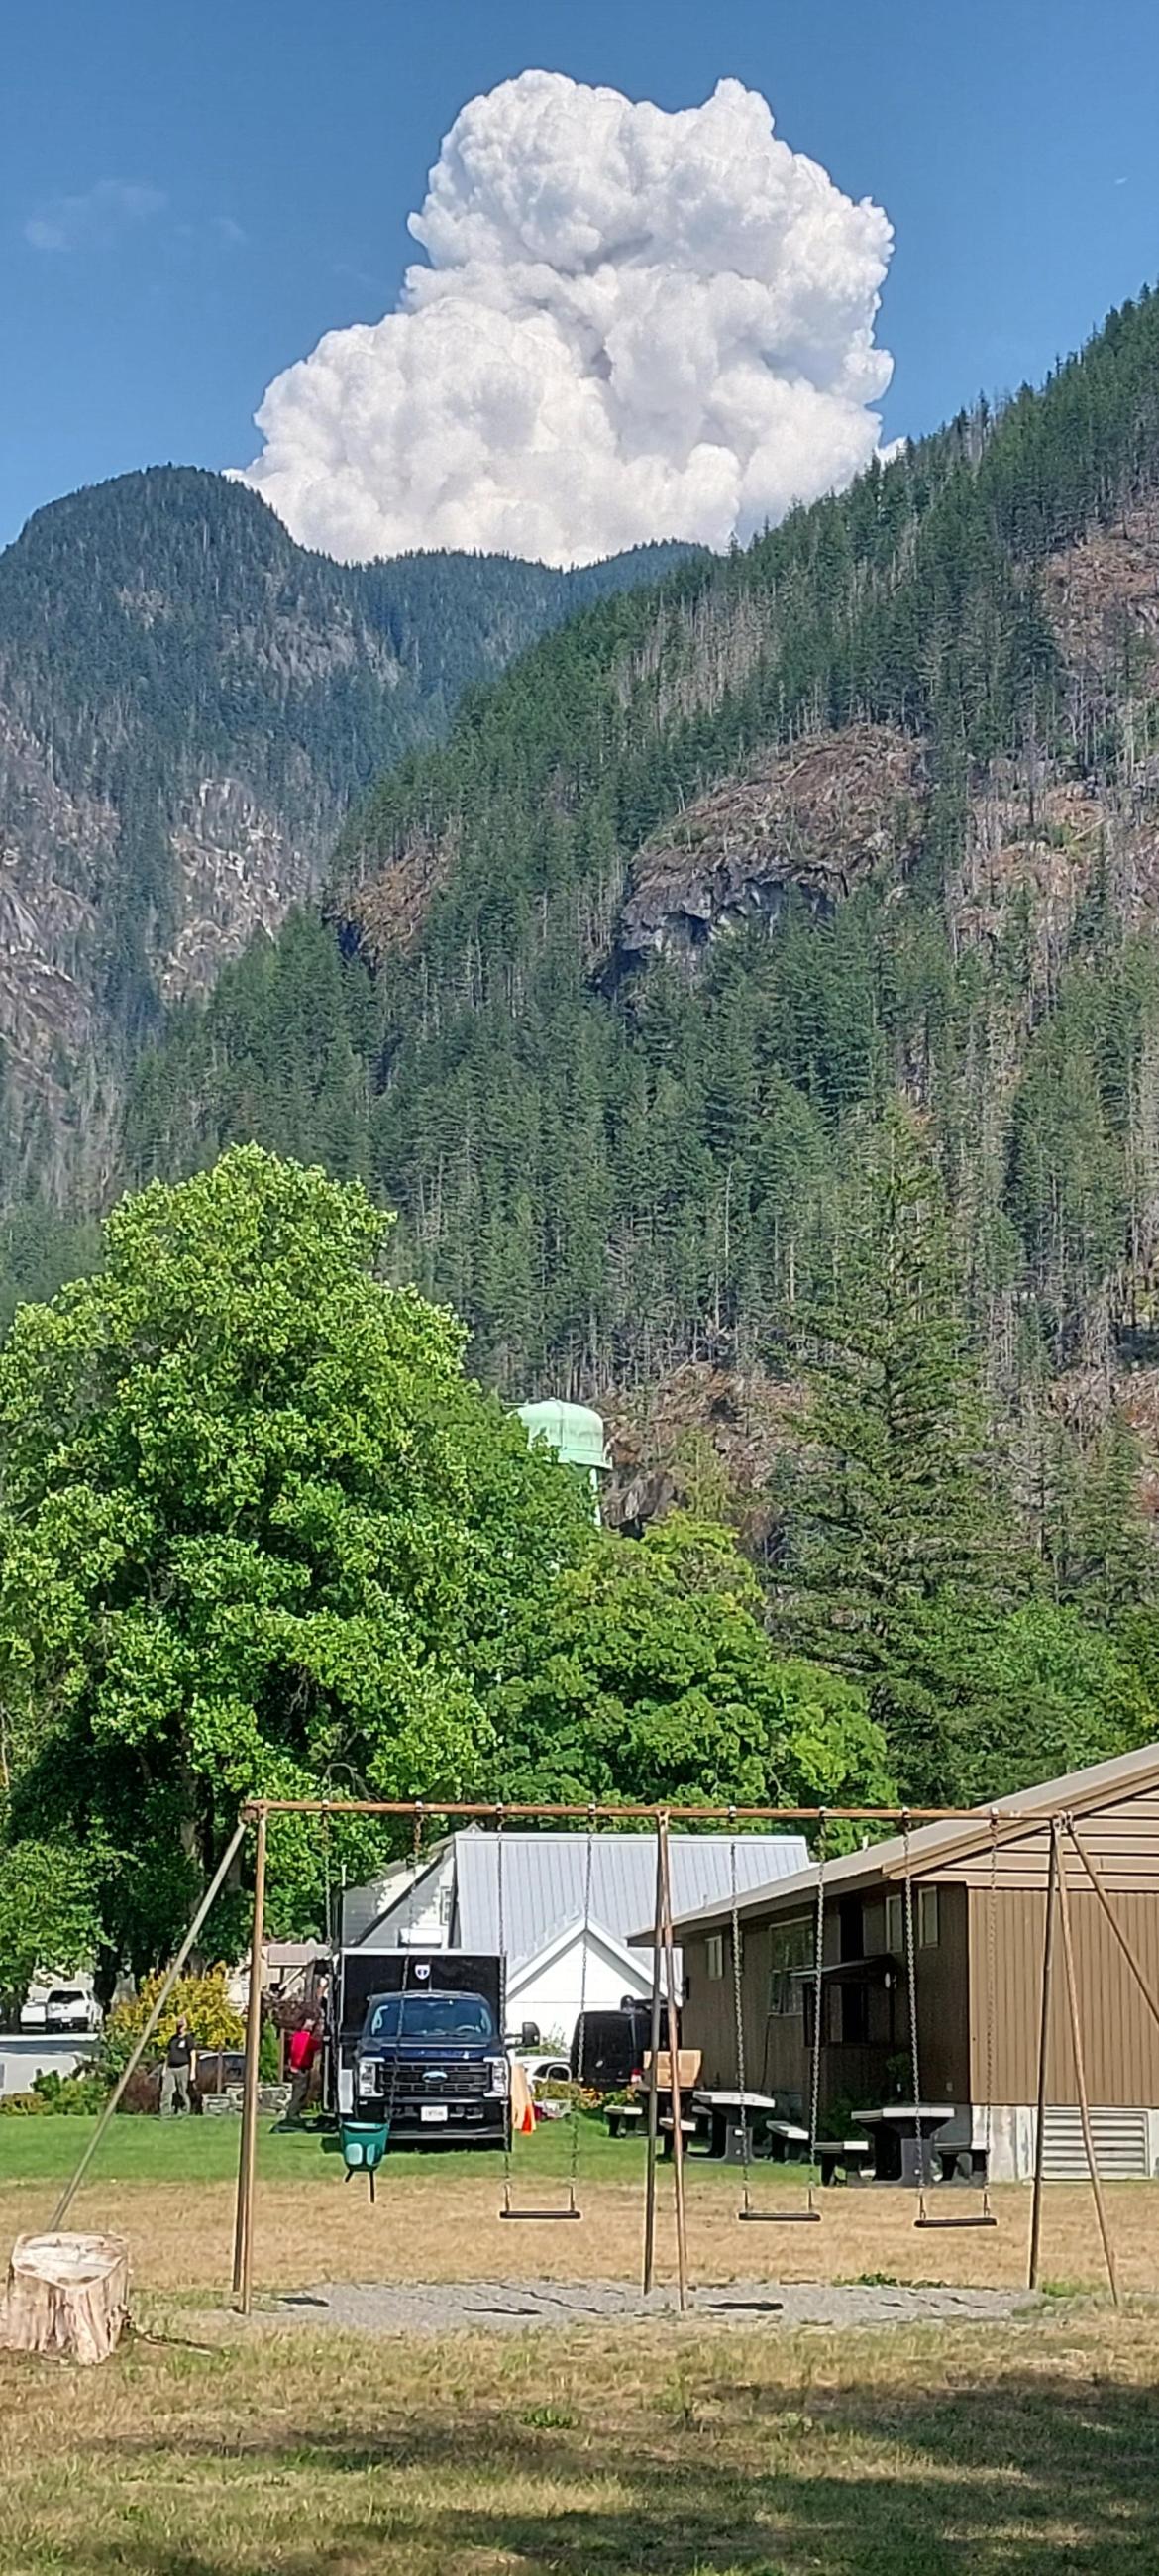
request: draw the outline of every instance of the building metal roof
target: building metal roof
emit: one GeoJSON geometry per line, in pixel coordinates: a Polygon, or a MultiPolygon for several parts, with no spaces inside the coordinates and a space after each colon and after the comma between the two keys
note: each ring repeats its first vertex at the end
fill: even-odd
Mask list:
{"type": "MultiPolygon", "coordinates": [[[[1052,1815],[1089,1814],[1159,1782],[1159,1744],[1153,1744],[1007,1796],[955,1818],[914,1828],[909,1837],[909,1866],[913,1875],[934,1878],[941,1867],[989,1847],[992,1816],[996,1818],[999,1844],[1020,1842],[1029,1828],[1047,1823],[1052,1815]]],[[[847,1889],[885,1878],[903,1878],[907,1863],[906,1837],[898,1835],[825,1863],[825,1886],[847,1889]]],[[[816,1891],[818,1865],[812,1862],[790,1874],[771,1872],[762,1884],[751,1886],[738,1905],[740,1915],[752,1918],[816,1891]]],[[[687,1912],[678,1904],[674,1879],[674,1927],[678,1937],[691,1930],[710,1930],[730,1920],[730,1899],[714,1898],[687,1912]]],[[[633,1946],[647,1946],[651,1933],[637,1928],[633,1946]]]]}
{"type": "MultiPolygon", "coordinates": [[[[511,1967],[536,1955],[562,1928],[583,1919],[588,1839],[586,1832],[504,1832],[502,1836],[504,1945],[511,1967]]],[[[657,1846],[653,1834],[604,1833],[592,1836],[591,1920],[622,1941],[653,1916],[657,1846]]],[[[499,1950],[499,1835],[474,1829],[454,1835],[456,1895],[452,1945],[469,1951],[492,1952],[499,1950]]],[[[669,1839],[673,1912],[689,1912],[730,1895],[732,1838],[725,1835],[673,1835],[669,1839]]],[[[808,1847],[800,1834],[736,1835],[735,1844],[736,1885],[742,1893],[803,1868],[808,1847]]]]}

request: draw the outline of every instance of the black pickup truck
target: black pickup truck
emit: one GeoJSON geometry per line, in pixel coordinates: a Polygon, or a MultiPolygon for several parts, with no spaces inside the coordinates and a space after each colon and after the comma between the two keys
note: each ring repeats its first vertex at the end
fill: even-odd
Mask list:
{"type": "Polygon", "coordinates": [[[502,2146],[510,2135],[510,2069],[502,2033],[500,1960],[483,1953],[355,1950],[340,1955],[339,2108],[362,2121],[389,2118],[391,2144],[502,2146]]]}

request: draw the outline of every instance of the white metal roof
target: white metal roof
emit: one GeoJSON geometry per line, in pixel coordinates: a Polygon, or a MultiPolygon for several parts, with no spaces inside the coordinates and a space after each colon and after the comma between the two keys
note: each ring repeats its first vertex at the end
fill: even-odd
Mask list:
{"type": "MultiPolygon", "coordinates": [[[[502,1838],[504,1944],[510,1965],[537,1954],[555,1932],[583,1916],[588,1838],[586,1832],[504,1832],[502,1838]]],[[[598,1833],[592,1837],[591,1919],[622,1941],[653,1917],[656,1868],[656,1836],[646,1833],[598,1833]]],[[[499,1948],[499,1835],[475,1830],[455,1835],[455,1946],[468,1950],[493,1951],[499,1948]]],[[[674,1915],[695,1910],[730,1894],[730,1836],[671,1834],[669,1844],[674,1915]]],[[[738,1835],[735,1840],[737,1886],[741,1892],[800,1871],[809,1858],[804,1837],[797,1835],[738,1835]]]]}
{"type": "MultiPolygon", "coordinates": [[[[451,1947],[491,1954],[499,1949],[499,1867],[501,1842],[504,1947],[510,1969],[538,1955],[557,1934],[583,1918],[587,1867],[588,1832],[472,1830],[457,1831],[432,1852],[428,1869],[382,1900],[376,1888],[346,1891],[343,1912],[345,1940],[389,1947],[402,1925],[422,1917],[425,1881],[451,1857],[453,1896],[448,1929],[451,1947]]],[[[801,1834],[736,1834],[672,1834],[669,1843],[674,1916],[729,1898],[734,1847],[737,1889],[741,1894],[804,1868],[809,1850],[801,1834]]],[[[620,1943],[653,1918],[657,1845],[653,1832],[603,1832],[592,1836],[591,1921],[620,1943]]]]}

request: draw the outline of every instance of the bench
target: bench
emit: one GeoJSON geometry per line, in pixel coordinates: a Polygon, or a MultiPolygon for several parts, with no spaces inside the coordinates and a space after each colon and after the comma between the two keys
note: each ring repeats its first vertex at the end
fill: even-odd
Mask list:
{"type": "Polygon", "coordinates": [[[873,2148],[868,2140],[851,2138],[840,2140],[817,2140],[815,2148],[816,2159],[823,2185],[833,2185],[840,2171],[849,2183],[860,2180],[866,2170],[873,2162],[873,2148]]]}
{"type": "Polygon", "coordinates": [[[644,2107],[638,2104],[608,2104],[605,2109],[605,2118],[609,2137],[615,2139],[627,2134],[633,2134],[637,2126],[645,2117],[644,2107]]]}
{"type": "Polygon", "coordinates": [[[801,2125],[786,2121],[773,2119],[767,2123],[767,2134],[770,2140],[772,2155],[782,2162],[791,2157],[800,2158],[809,2148],[809,2130],[801,2125]]]}
{"type": "MultiPolygon", "coordinates": [[[[673,2156],[675,2121],[671,2115],[660,2118],[659,2127],[662,2139],[662,2151],[664,2158],[669,2159],[673,2156]]],[[[696,2136],[699,2124],[693,2119],[682,2117],[680,2123],[682,2140],[689,2140],[696,2136]]]]}

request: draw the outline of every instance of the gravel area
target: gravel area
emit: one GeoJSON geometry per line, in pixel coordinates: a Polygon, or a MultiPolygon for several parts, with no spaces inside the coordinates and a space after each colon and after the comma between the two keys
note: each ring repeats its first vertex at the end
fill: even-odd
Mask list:
{"type": "MultiPolygon", "coordinates": [[[[628,2284],[598,2281],[575,2285],[542,2280],[518,2282],[324,2284],[276,2299],[264,2313],[278,2320],[374,2334],[444,2333],[472,2329],[507,2332],[612,2321],[633,2322],[677,2313],[676,2291],[665,2286],[646,2297],[628,2284]]],[[[1024,2292],[965,2288],[761,2282],[701,2286],[690,2295],[689,2312],[697,2321],[748,2324],[764,2319],[788,2326],[880,2326],[933,2320],[979,2322],[1004,2319],[1038,2303],[1024,2292]]]]}

